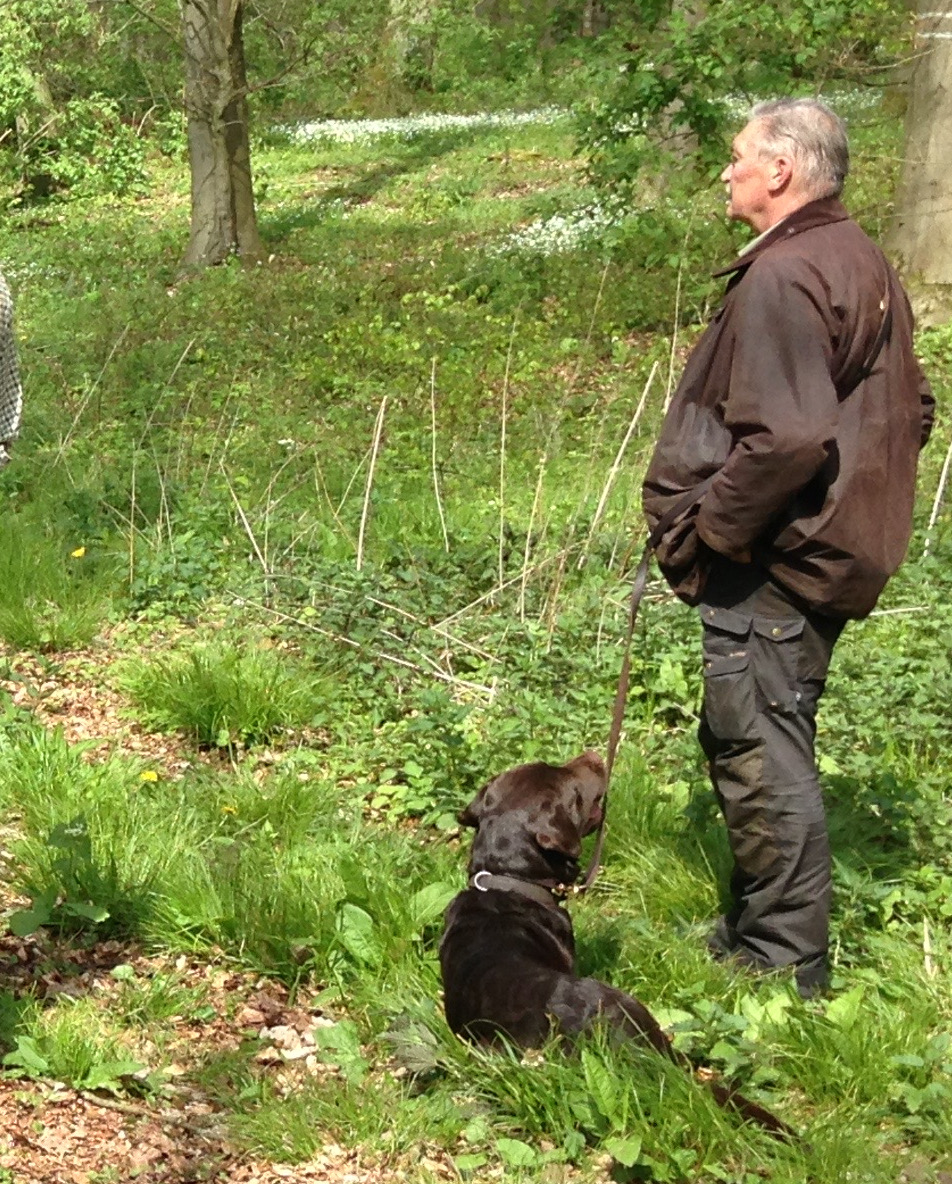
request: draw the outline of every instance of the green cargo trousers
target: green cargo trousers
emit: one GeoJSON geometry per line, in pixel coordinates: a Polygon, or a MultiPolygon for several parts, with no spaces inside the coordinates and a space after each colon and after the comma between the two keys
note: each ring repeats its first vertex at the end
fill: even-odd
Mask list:
{"type": "Polygon", "coordinates": [[[821,616],[774,582],[763,568],[717,558],[698,608],[703,626],[704,699],[698,739],[709,762],[711,781],[727,825],[734,865],[731,881],[732,905],[719,923],[710,945],[716,956],[730,956],[760,969],[792,967],[801,993],[808,995],[827,985],[831,865],[824,805],[818,781],[814,750],[816,713],[834,647],[845,622],[821,616]]]}

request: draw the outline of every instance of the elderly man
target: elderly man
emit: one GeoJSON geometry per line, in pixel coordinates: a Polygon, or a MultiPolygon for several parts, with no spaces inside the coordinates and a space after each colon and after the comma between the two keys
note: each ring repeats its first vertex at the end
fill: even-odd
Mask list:
{"type": "Polygon", "coordinates": [[[827,829],[814,758],[815,716],[835,643],[847,619],[867,616],[904,555],[911,532],[917,457],[931,429],[933,400],[913,353],[910,305],[891,266],[838,201],[848,169],[848,145],[843,121],[818,100],[786,99],[760,104],[733,143],[731,162],[723,172],[729,217],[746,222],[758,235],[720,275],[728,277],[725,299],[691,354],[668,412],[644,484],[644,509],[653,528],[695,491],[691,508],[676,514],[656,550],[663,573],[679,597],[698,607],[703,626],[704,700],[699,736],[726,823],[734,862],[731,906],[708,941],[712,954],[760,969],[792,968],[801,995],[808,998],[827,984],[831,870],[827,829]]]}
{"type": "Polygon", "coordinates": [[[4,278],[0,274],[0,469],[9,461],[9,446],[18,434],[22,402],[22,397],[15,339],[13,329],[13,304],[9,289],[4,278]]]}

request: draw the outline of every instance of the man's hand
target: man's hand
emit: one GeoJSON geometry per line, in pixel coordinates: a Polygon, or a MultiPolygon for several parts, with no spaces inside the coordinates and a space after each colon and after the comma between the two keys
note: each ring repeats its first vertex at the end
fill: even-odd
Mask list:
{"type": "Polygon", "coordinates": [[[697,524],[697,533],[702,542],[712,551],[736,563],[747,564],[752,563],[752,555],[749,547],[738,550],[725,545],[725,541],[719,537],[713,540],[704,528],[700,520],[697,524]]]}

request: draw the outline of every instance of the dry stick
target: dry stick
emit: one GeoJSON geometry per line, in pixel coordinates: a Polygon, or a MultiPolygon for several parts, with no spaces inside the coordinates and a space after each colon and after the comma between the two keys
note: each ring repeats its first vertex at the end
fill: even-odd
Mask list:
{"type": "MultiPolygon", "coordinates": [[[[129,519],[134,528],[136,512],[136,495],[137,459],[138,451],[133,449],[130,493],[130,508],[129,519]]],[[[130,596],[133,589],[135,574],[135,529],[129,531],[129,584],[130,596]]]]}
{"type": "Polygon", "coordinates": [[[270,524],[273,512],[290,493],[303,483],[303,479],[292,485],[276,500],[273,496],[273,491],[278,480],[286,468],[288,468],[295,458],[295,453],[291,452],[272,475],[266,488],[262,499],[264,503],[264,519],[263,552],[267,560],[269,552],[270,524]]]}
{"type": "MultiPolygon", "coordinates": [[[[501,589],[494,586],[489,592],[485,593],[439,621],[433,628],[443,627],[452,622],[459,619],[472,610],[493,599],[501,590],[519,581],[522,576],[522,572],[509,578],[501,589]]],[[[531,569],[532,574],[540,571],[558,561],[564,562],[565,551],[556,553],[541,560],[531,569]]]]}
{"type": "Polygon", "coordinates": [[[341,518],[337,507],[335,507],[330,496],[316,450],[314,456],[315,468],[315,481],[319,486],[337,526],[344,538],[349,542],[353,542],[341,518]]]}
{"type": "MultiPolygon", "coordinates": [[[[562,550],[556,572],[555,579],[550,591],[548,599],[543,611],[543,616],[547,618],[548,635],[547,646],[547,653],[551,648],[555,631],[556,611],[557,605],[566,569],[568,556],[570,552],[570,547],[562,550]]],[[[570,529],[574,532],[574,522],[570,529]]]]}
{"type": "Polygon", "coordinates": [[[71,425],[49,467],[58,463],[62,458],[85,410],[98,388],[107,367],[130,329],[131,325],[127,325],[122,331],[111,348],[107,357],[97,376],[83,400],[75,416],[71,425]]]}
{"type": "Polygon", "coordinates": [[[518,608],[520,622],[525,622],[525,608],[532,535],[536,516],[540,503],[544,477],[547,465],[548,453],[547,448],[543,453],[540,460],[535,492],[525,539],[522,569],[520,575],[520,590],[518,608]]]}
{"type": "Polygon", "coordinates": [[[471,682],[446,674],[437,668],[427,670],[415,663],[381,650],[371,649],[354,639],[326,630],[264,604],[245,600],[241,602],[247,607],[268,613],[274,617],[308,631],[348,646],[380,660],[388,662],[424,675],[429,675],[441,681],[472,691],[477,691],[491,697],[495,693],[494,688],[471,682]]]}
{"type": "Polygon", "coordinates": [[[245,512],[232,485],[223,461],[220,461],[220,469],[236,507],[240,520],[252,546],[264,573],[266,592],[270,587],[271,574],[264,556],[261,551],[245,512]]]}
{"type": "Polygon", "coordinates": [[[684,261],[687,245],[690,238],[694,215],[696,211],[696,202],[691,206],[691,213],[685,233],[679,262],[676,285],[674,316],[665,398],[663,411],[667,411],[672,395],[674,368],[678,335],[684,261]]]}
{"type": "Polygon", "coordinates": [[[937,520],[941,505],[952,462],[952,440],[950,444],[945,457],[927,529],[923,552],[923,558],[927,557],[931,544],[931,533],[937,520]]]}
{"type": "MultiPolygon", "coordinates": [[[[167,494],[167,483],[160,464],[156,450],[153,443],[151,450],[160,489],[160,504],[157,525],[157,542],[161,544],[164,517],[169,547],[173,547],[171,519],[167,494]]],[[[188,355],[196,339],[192,338],[186,345],[164,385],[162,395],[156,400],[144,425],[133,451],[134,459],[138,451],[145,443],[165,394],[188,355]]],[[[130,548],[134,545],[130,542],[130,548]]]]}
{"type": "Polygon", "coordinates": [[[382,432],[387,401],[387,396],[383,396],[377,415],[365,491],[357,544],[356,567],[357,571],[362,571],[365,533],[369,511],[370,499],[373,481],[382,432]]]}
{"type": "MultiPolygon", "coordinates": [[[[562,397],[556,409],[556,413],[553,419],[553,425],[546,443],[547,451],[559,427],[561,413],[563,412],[570,393],[574,387],[581,371],[582,362],[580,357],[579,362],[565,389],[562,397]]],[[[608,274],[611,264],[609,259],[603,269],[598,290],[585,340],[586,344],[590,341],[594,328],[608,274]]],[[[587,488],[572,514],[569,524],[570,530],[574,533],[575,525],[587,500],[587,488]]],[[[597,439],[592,450],[592,458],[598,445],[597,439]]],[[[589,466],[590,471],[595,472],[594,464],[589,466]]]]}
{"type": "Polygon", "coordinates": [[[596,530],[599,525],[628,445],[644,410],[648,394],[658,368],[657,360],[653,365],[646,382],[640,400],[610,469],[577,564],[579,571],[584,565],[596,530]]]}
{"type": "Polygon", "coordinates": [[[193,401],[195,388],[193,387],[189,394],[185,407],[182,412],[178,437],[178,444],[176,452],[175,471],[175,479],[177,483],[181,477],[181,468],[185,451],[184,442],[186,438],[186,434],[184,427],[187,422],[189,412],[193,401]]]}
{"type": "Polygon", "coordinates": [[[372,445],[366,451],[354,471],[343,493],[334,513],[335,519],[339,514],[347,500],[359,474],[363,467],[365,462],[372,453],[372,445]]]}
{"type": "Polygon", "coordinates": [[[161,395],[155,402],[146,421],[136,447],[141,447],[145,440],[163,400],[165,394],[195,343],[196,338],[192,338],[186,345],[164,385],[161,395]]]}
{"type": "Polygon", "coordinates": [[[678,269],[676,285],[674,316],[669,357],[668,371],[663,409],[666,413],[669,406],[672,395],[674,368],[678,335],[683,265],[683,254],[678,269]]]}
{"type": "Polygon", "coordinates": [[[436,358],[434,357],[431,362],[430,402],[431,418],[431,468],[436,502],[444,544],[445,551],[449,554],[450,548],[447,527],[441,497],[438,474],[437,461],[437,429],[435,382],[436,374],[436,358]]]}
{"type": "Polygon", "coordinates": [[[163,519],[164,518],[167,537],[170,548],[172,547],[172,539],[171,516],[167,495],[167,490],[165,478],[162,472],[157,453],[153,445],[151,450],[160,489],[160,504],[157,525],[157,539],[161,543],[163,519]]]}
{"type": "MultiPolygon", "coordinates": [[[[417,648],[411,650],[430,671],[438,673],[442,676],[453,677],[452,670],[443,671],[438,662],[417,648]]],[[[407,649],[408,644],[405,638],[391,630],[381,628],[381,635],[390,639],[407,649]]],[[[446,656],[448,663],[451,656],[447,651],[446,656]]]]}
{"type": "MultiPolygon", "coordinates": [[[[549,431],[542,454],[532,509],[523,552],[523,563],[519,578],[520,584],[519,610],[520,620],[525,621],[525,605],[528,577],[530,572],[529,563],[532,532],[536,515],[539,510],[550,448],[558,428],[560,417],[568,398],[578,379],[582,364],[581,355],[574,372],[569,379],[552,419],[552,426],[549,431]]],[[[585,339],[586,344],[591,340],[611,263],[609,259],[604,266],[585,339]]]]}
{"type": "Polygon", "coordinates": [[[935,977],[936,971],[932,956],[932,947],[928,919],[923,917],[923,940],[924,968],[928,977],[935,977]]]}
{"type": "Polygon", "coordinates": [[[608,607],[608,601],[602,603],[600,614],[598,629],[597,628],[595,655],[596,668],[598,668],[604,631],[605,620],[608,607]]]}
{"type": "Polygon", "coordinates": [[[421,618],[393,604],[375,597],[367,595],[364,600],[370,603],[386,609],[423,628],[428,629],[439,636],[468,651],[488,661],[495,661],[497,656],[475,645],[455,636],[446,629],[433,625],[421,618]]]}
{"type": "Polygon", "coordinates": [[[505,523],[505,491],[508,400],[509,381],[513,348],[518,315],[518,311],[513,317],[504,373],[502,396],[500,445],[499,488],[499,529],[498,552],[498,571],[499,589],[502,590],[505,576],[504,569],[505,523]]]}
{"type": "MultiPolygon", "coordinates": [[[[229,405],[232,398],[232,393],[230,389],[224,403],[215,428],[215,432],[208,450],[206,466],[199,491],[199,497],[204,498],[207,489],[215,454],[215,448],[221,435],[229,405]]],[[[240,406],[233,415],[225,440],[220,459],[224,460],[227,454],[231,439],[235,429],[240,411],[240,406]]]]}

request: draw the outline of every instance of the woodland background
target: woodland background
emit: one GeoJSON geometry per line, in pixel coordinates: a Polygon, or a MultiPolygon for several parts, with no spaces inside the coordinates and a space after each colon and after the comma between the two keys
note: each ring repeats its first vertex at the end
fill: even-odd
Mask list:
{"type": "Polygon", "coordinates": [[[6,0],[0,11],[0,265],[15,294],[25,393],[24,431],[0,480],[0,798],[6,935],[0,941],[1,1181],[374,1180],[939,1181],[949,1179],[952,862],[949,737],[952,536],[946,500],[952,350],[941,172],[947,13],[876,3],[641,5],[601,3],[135,4],[6,0]],[[937,430],[922,460],[914,542],[875,616],[846,630],[821,714],[819,745],[836,858],[834,995],[805,1005],[782,979],[754,981],[708,962],[702,936],[720,906],[728,855],[694,736],[700,691],[695,620],[654,580],[635,640],[633,691],[612,799],[606,866],[592,895],[574,907],[581,967],[641,996],[701,1066],[732,1077],[807,1134],[813,1150],[775,1145],[716,1110],[703,1088],[643,1051],[588,1044],[578,1056],[481,1056],[451,1039],[441,1018],[436,954],[442,908],[461,885],[466,846],[454,816],[494,771],[528,759],[561,760],[606,739],[640,529],[639,478],[682,361],[720,293],[710,275],[746,238],[724,220],[719,170],[749,102],[778,93],[820,93],[848,118],[855,165],[845,198],[858,220],[902,262],[922,315],[918,347],[939,399],[937,430]]]}

